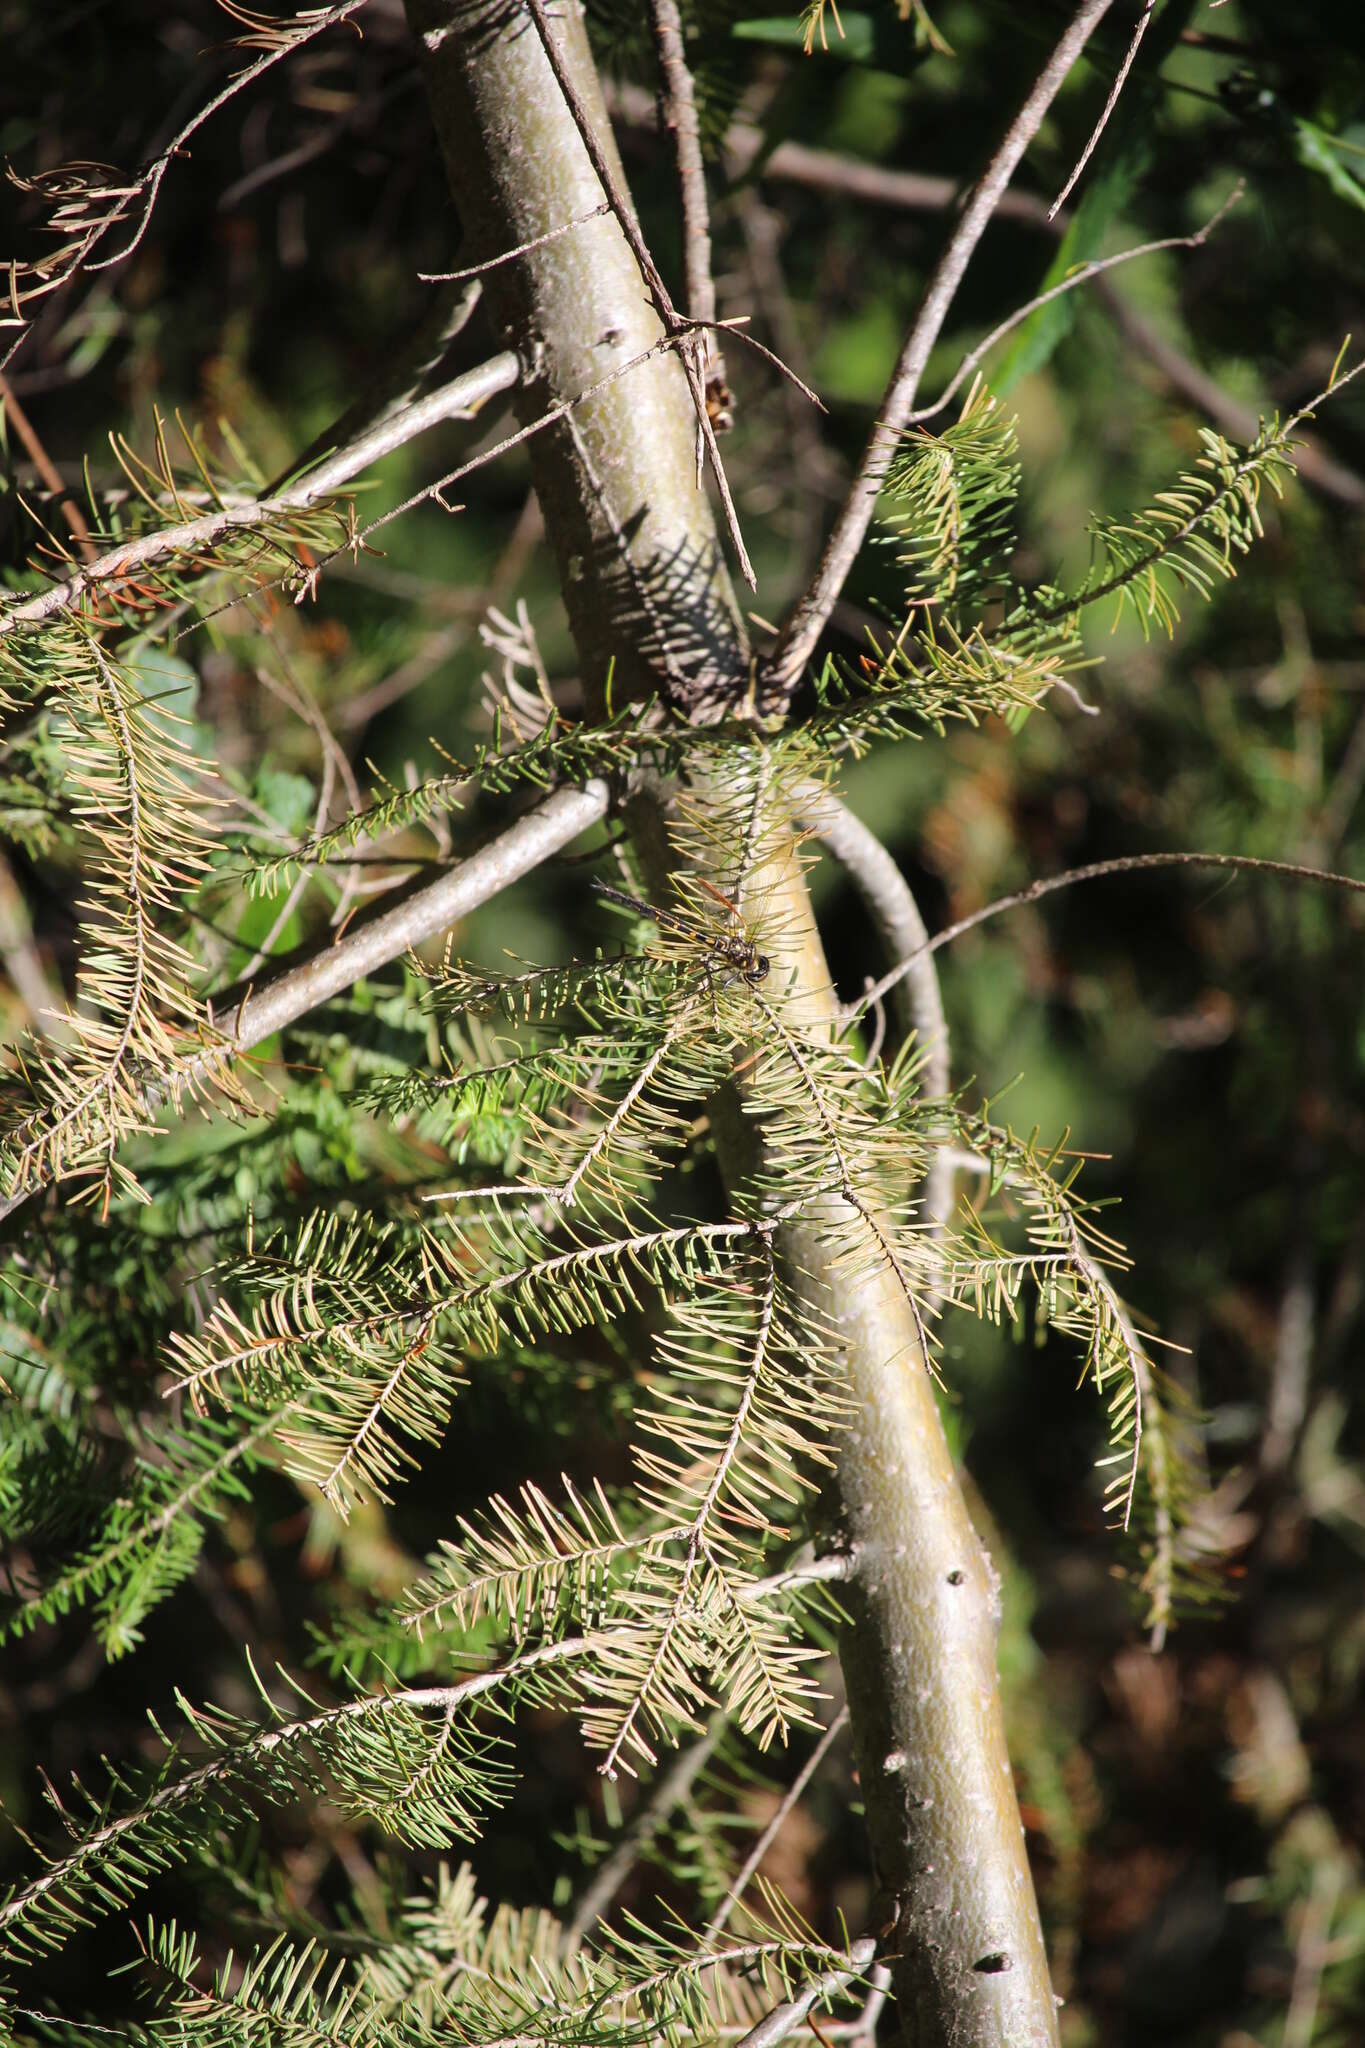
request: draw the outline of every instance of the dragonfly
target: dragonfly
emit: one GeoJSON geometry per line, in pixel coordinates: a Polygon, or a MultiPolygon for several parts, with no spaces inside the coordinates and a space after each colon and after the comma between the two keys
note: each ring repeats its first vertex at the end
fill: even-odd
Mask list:
{"type": "MultiPolygon", "coordinates": [[[[668,934],[690,941],[702,949],[708,983],[717,965],[732,969],[749,987],[757,987],[770,973],[770,962],[767,956],[758,951],[753,941],[740,931],[726,932],[712,929],[688,914],[661,908],[595,879],[591,886],[599,895],[651,921],[668,934]]],[[[731,900],[703,880],[702,885],[736,918],[738,914],[731,900]]]]}

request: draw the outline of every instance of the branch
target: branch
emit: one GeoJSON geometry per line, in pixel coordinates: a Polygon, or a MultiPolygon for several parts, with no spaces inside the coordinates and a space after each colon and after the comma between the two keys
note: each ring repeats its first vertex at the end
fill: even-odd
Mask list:
{"type": "MultiPolygon", "coordinates": [[[[929,935],[907,883],[886,847],[832,792],[810,783],[797,792],[797,818],[809,822],[819,840],[847,871],[877,927],[886,954],[895,962],[914,962],[905,982],[907,998],[901,1006],[903,1031],[913,1031],[924,1053],[923,1088],[930,1097],[947,1097],[951,1086],[949,1034],[937,973],[927,947],[929,935]]],[[[953,1210],[953,1165],[941,1147],[935,1153],[925,1189],[925,1211],[934,1235],[941,1235],[953,1210]]]]}
{"type": "Polygon", "coordinates": [[[545,1666],[579,1660],[601,1648],[608,1637],[591,1635],[552,1640],[453,1685],[402,1689],[388,1693],[367,1695],[282,1725],[255,1730],[244,1742],[220,1752],[186,1774],[160,1786],[145,1801],[78,1840],[66,1856],[52,1860],[41,1877],[0,1903],[0,1931],[35,1909],[50,1892],[59,1892],[73,1865],[100,1857],[119,1839],[154,1816],[181,1808],[241,1767],[244,1758],[281,1749],[306,1738],[401,1706],[419,1712],[465,1705],[508,1682],[545,1666]]]}
{"type": "MultiPolygon", "coordinates": [[[[449,503],[446,493],[468,475],[486,467],[506,453],[541,436],[622,380],[627,374],[668,353],[683,353],[678,337],[660,336],[646,349],[620,363],[575,395],[559,400],[546,411],[495,442],[480,447],[474,455],[362,525],[355,525],[345,538],[328,551],[315,554],[307,579],[307,589],[314,589],[323,572],[346,556],[355,556],[375,534],[425,503],[435,502],[448,513],[464,509],[449,503]]],[[[262,590],[287,586],[291,571],[258,588],[262,590]]],[[[5,615],[0,613],[0,637],[3,637],[5,615]]],[[[485,370],[504,360],[500,357],[484,366],[485,370]]],[[[215,615],[211,613],[201,616],[200,624],[215,615]]],[[[519,376],[511,379],[513,387],[522,382],[519,376]]],[[[233,599],[219,609],[228,609],[233,599]]]]}
{"type": "Polygon", "coordinates": [[[239,1009],[234,1029],[221,1048],[213,1047],[200,1056],[190,1081],[210,1071],[221,1058],[248,1050],[334,996],[432,938],[531,871],[606,815],[610,796],[605,783],[594,780],[581,789],[561,789],[479,851],[390,910],[349,932],[342,940],[248,996],[239,1009]]]}
{"type": "Polygon", "coordinates": [[[1365,880],[1303,865],[1247,856],[1182,851],[1127,856],[1081,866],[1051,877],[1040,878],[1022,889],[998,899],[950,925],[925,942],[867,991],[856,1007],[858,1014],[882,998],[905,976],[911,973],[919,956],[935,952],[1001,912],[1019,907],[1077,883],[1121,873],[1184,866],[1256,871],[1317,882],[1365,894],[1365,880]]]}
{"type": "MultiPolygon", "coordinates": [[[[322,1003],[434,937],[544,861],[606,814],[610,795],[604,782],[592,781],[580,790],[561,790],[469,858],[399,904],[265,985],[258,993],[248,990],[239,1006],[231,1029],[190,1057],[151,1077],[143,1093],[148,1112],[168,1098],[178,1103],[183,1094],[215,1081],[231,1059],[255,1047],[322,1003]]],[[[52,1176],[46,1174],[0,1201],[0,1221],[20,1206],[52,1176]]]]}
{"type": "Polygon", "coordinates": [[[81,174],[101,167],[74,165],[17,181],[22,189],[39,192],[60,202],[50,224],[59,231],[70,231],[74,241],[67,262],[50,260],[25,266],[22,273],[42,280],[27,291],[18,286],[15,266],[11,267],[9,299],[12,315],[0,319],[0,327],[20,325],[20,334],[4,358],[6,367],[29,331],[22,306],[64,286],[84,267],[103,271],[123,261],[137,249],[148,228],[164,175],[192,137],[216,112],[280,61],[330,28],[358,13],[368,0],[341,0],[339,4],[299,17],[256,61],[230,81],[199,110],[128,185],[94,185],[81,174]],[[128,243],[114,255],[92,265],[88,259],[107,234],[127,218],[130,205],[139,198],[143,203],[141,217],[128,243]],[[86,206],[109,201],[107,212],[91,221],[81,219],[86,206]]]}
{"type": "MultiPolygon", "coordinates": [[[[269,1755],[321,1734],[401,1708],[419,1712],[452,1712],[532,1672],[602,1654],[630,1638],[630,1630],[604,1630],[546,1641],[449,1685],[398,1688],[388,1692],[368,1694],[289,1722],[254,1729],[243,1741],[214,1755],[181,1777],[160,1784],[144,1801],[77,1838],[64,1856],[54,1856],[41,1876],[0,1902],[0,1931],[31,1914],[52,1893],[60,1894],[75,1868],[99,1858],[110,1846],[151,1818],[186,1805],[259,1755],[269,1755]]],[[[834,1576],[829,1570],[784,1573],[741,1587],[736,1596],[743,1605],[761,1606],[804,1578],[834,1576]]],[[[195,1710],[187,1708],[193,1726],[196,1722],[195,1710]]]]}
{"type": "MultiPolygon", "coordinates": [[[[910,211],[945,211],[955,203],[962,189],[953,179],[879,164],[785,139],[765,155],[764,131],[740,119],[730,126],[723,143],[734,185],[753,175],[758,180],[773,179],[910,211]]],[[[999,197],[994,218],[1016,219],[1031,225],[1048,225],[1045,204],[1033,194],[1006,190],[999,197]]],[[[635,123],[653,119],[648,95],[627,85],[616,88],[614,104],[623,119],[635,123]]],[[[1059,218],[1054,231],[1060,234],[1067,222],[1059,218]]]]}
{"type": "Polygon", "coordinates": [[[884,947],[896,963],[913,962],[903,1020],[906,1032],[914,1031],[925,1051],[924,1091],[935,1096],[947,1095],[949,1087],[948,1030],[936,971],[928,961],[928,973],[920,972],[929,935],[907,883],[885,845],[830,791],[810,782],[796,792],[796,816],[847,871],[875,923],[884,947]]]}
{"type": "MultiPolygon", "coordinates": [[[[905,421],[906,426],[916,425],[937,415],[949,404],[964,381],[999,341],[1043,306],[1133,260],[1173,249],[1193,249],[1203,246],[1222,219],[1241,198],[1245,186],[1240,182],[1202,227],[1188,234],[1158,239],[1079,265],[1057,284],[1027,301],[989,332],[961,361],[952,378],[933,404],[910,412],[905,421]]],[[[1254,415],[1247,415],[1253,421],[1249,438],[1254,437],[1256,427],[1254,415]]]]}
{"type": "Polygon", "coordinates": [[[271,495],[228,502],[201,517],[149,533],[114,548],[47,589],[0,612],[0,639],[21,628],[37,625],[78,602],[90,590],[127,582],[139,569],[178,553],[197,554],[211,549],[231,533],[251,530],[287,513],[306,509],[339,490],[363,471],[430,428],[452,418],[470,417],[491,397],[516,385],[520,375],[519,359],[508,350],[457,377],[395,416],[386,418],[349,446],[336,451],[305,475],[271,495]]]}
{"type": "Polygon", "coordinates": [[[702,1939],[703,1950],[711,1946],[724,1930],[734,1910],[787,1819],[798,1803],[830,1749],[848,1724],[850,1711],[845,1704],[832,1720],[759,1836],[743,1866],[705,1930],[702,1939]]]}
{"type": "MultiPolygon", "coordinates": [[[[893,1974],[901,2028],[921,2048],[993,2048],[1008,2040],[1057,2048],[1055,2009],[1008,1759],[995,1669],[998,1610],[991,1570],[970,1522],[936,1403],[922,1323],[881,1203],[845,1187],[843,1148],[834,1132],[838,1184],[808,1199],[779,1229],[777,1243],[788,1285],[804,1309],[835,1321],[852,1415],[836,1441],[837,1491],[828,1523],[853,1548],[859,1564],[839,1602],[847,1617],[839,1642],[855,1755],[875,1864],[895,1922],[893,1974]]],[[[789,1055],[837,1036],[841,1020],[794,848],[764,861],[746,881],[745,898],[762,902],[775,996],[761,1014],[789,1055]]],[[[764,1172],[763,1132],[741,1102],[720,1098],[712,1111],[722,1169],[731,1186],[764,1172]]]]}
{"type": "Polygon", "coordinates": [[[736,2048],[776,2048],[804,2023],[817,2004],[835,1997],[866,1971],[875,1958],[878,1943],[870,1937],[864,1937],[849,1948],[849,1967],[832,1970],[819,1979],[796,1998],[776,2007],[744,2035],[736,2048]]]}
{"type": "Polygon", "coordinates": [[[810,588],[797,604],[767,664],[768,688],[779,700],[786,701],[809,660],[865,538],[879,490],[904,425],[915,404],[919,382],[972,255],[1012,175],[1074,63],[1111,0],[1084,0],[971,196],[928,285],[918,315],[903,346],[861,464],[810,588]]]}
{"type": "Polygon", "coordinates": [[[1078,182],[1113,112],[1152,17],[1155,0],[1143,0],[1143,7],[1125,55],[1101,114],[1073,170],[1058,196],[1048,210],[1048,221],[1054,220],[1078,182]]]}
{"type": "MultiPolygon", "coordinates": [[[[714,330],[717,308],[712,269],[707,193],[694,86],[685,51],[681,19],[676,0],[651,0],[651,13],[661,81],[659,108],[661,124],[674,136],[682,211],[688,313],[703,328],[714,330]]],[[[713,330],[702,336],[707,361],[706,395],[719,409],[724,407],[727,394],[723,356],[713,330]]],[[[729,420],[722,409],[715,424],[729,420]]]]}

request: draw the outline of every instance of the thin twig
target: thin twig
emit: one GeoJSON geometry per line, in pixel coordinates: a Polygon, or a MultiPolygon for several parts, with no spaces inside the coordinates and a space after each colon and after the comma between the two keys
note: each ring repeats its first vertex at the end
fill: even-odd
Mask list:
{"type": "Polygon", "coordinates": [[[1025,905],[1073,884],[1122,873],[1185,866],[1271,873],[1297,880],[1307,880],[1365,894],[1365,880],[1303,865],[1247,856],[1183,851],[1126,856],[1078,867],[1050,877],[1039,878],[1025,888],[993,901],[942,930],[872,986],[856,1007],[859,1013],[909,975],[920,953],[934,953],[997,914],[1025,905]]]}
{"type": "Polygon", "coordinates": [[[892,1980],[890,1968],[883,1962],[877,1962],[868,1975],[869,1988],[862,2012],[844,2031],[844,2038],[869,2042],[874,2042],[879,2021],[888,1999],[892,1980]]]}
{"type": "MultiPolygon", "coordinates": [[[[678,0],[649,0],[660,73],[660,124],[672,134],[676,154],[683,223],[684,258],[688,311],[692,319],[709,328],[716,322],[716,294],[712,271],[707,192],[694,87],[686,56],[678,0]]],[[[720,412],[726,387],[724,362],[717,342],[708,334],[705,386],[708,399],[720,412]]]]}
{"type": "Polygon", "coordinates": [[[333,26],[358,13],[368,0],[340,0],[340,4],[319,12],[313,20],[296,21],[286,30],[285,38],[267,51],[207,101],[129,184],[95,190],[81,185],[62,187],[62,176],[78,175],[83,167],[62,168],[33,181],[36,189],[51,193],[64,202],[57,218],[97,199],[114,202],[104,216],[91,222],[71,252],[69,263],[26,265],[26,273],[42,280],[25,292],[11,274],[9,298],[14,317],[0,321],[0,326],[21,323],[21,332],[5,358],[6,366],[31,330],[22,310],[25,303],[44,296],[70,282],[82,268],[98,271],[111,268],[133,254],[146,234],[166,172],[198,130],[229,101],[253,85],[265,72],[333,26]],[[129,241],[115,254],[91,263],[92,253],[108,232],[127,218],[128,205],[139,198],[144,202],[141,216],[129,241]]]}
{"type": "Polygon", "coordinates": [[[428,283],[447,283],[463,281],[484,275],[547,244],[611,210],[610,202],[604,199],[601,204],[526,241],[481,262],[445,273],[418,273],[420,281],[428,283]]]}
{"type": "Polygon", "coordinates": [[[7,379],[0,372],[0,405],[34,464],[40,479],[57,500],[64,519],[84,559],[89,562],[97,557],[98,551],[80,507],[71,496],[40,438],[17,400],[7,379]]]}
{"type": "Polygon", "coordinates": [[[564,1932],[565,1947],[574,1946],[602,1920],[624,1882],[673,1811],[686,1801],[698,1776],[710,1760],[728,1723],[728,1717],[722,1713],[714,1715],[702,1737],[682,1750],[641,1805],[613,1851],[601,1865],[576,1906],[564,1932]]]}
{"type": "Polygon", "coordinates": [[[1144,4],[1122,63],[1100,116],[1070,176],[1048,210],[1048,220],[1054,219],[1077,184],[1112,114],[1153,14],[1155,0],[1144,0],[1144,4]]]}
{"type": "MultiPolygon", "coordinates": [[[[550,66],[601,185],[647,287],[666,336],[676,340],[698,330],[677,311],[639,229],[630,202],[620,188],[613,169],[556,40],[542,0],[525,0],[550,66]]],[[[697,415],[697,423],[716,482],[729,533],[742,574],[751,589],[756,589],[756,577],[746,550],[706,404],[705,393],[692,348],[680,347],[678,353],[697,415]]]]}
{"type": "Polygon", "coordinates": [[[1001,339],[1046,305],[1111,270],[1138,259],[1173,249],[1193,249],[1203,246],[1219,223],[1243,195],[1244,187],[1241,181],[1203,226],[1189,234],[1162,238],[1081,264],[1057,284],[1033,297],[1001,322],[965,355],[947,386],[933,404],[911,412],[904,423],[909,427],[934,417],[948,405],[964,381],[1001,339]]]}
{"type": "Polygon", "coordinates": [[[809,590],[800,598],[767,664],[768,691],[781,703],[790,696],[816,645],[864,541],[879,490],[907,418],[915,404],[919,382],[972,255],[1024,153],[1039,128],[1052,101],[1111,0],[1084,0],[977,184],[933,274],[892,375],[862,461],[809,590]]]}
{"type": "Polygon", "coordinates": [[[839,1711],[825,1731],[754,1844],[750,1854],[703,1933],[701,1947],[703,1953],[712,1946],[724,1929],[771,1846],[849,1720],[849,1710],[846,1704],[839,1711]]]}
{"type": "MultiPolygon", "coordinates": [[[[320,837],[325,827],[337,778],[343,782],[353,813],[363,809],[363,799],[349,760],[308,687],[295,675],[277,637],[266,630],[275,654],[286,675],[283,682],[262,665],[257,668],[257,676],[266,689],[276,695],[312,728],[318,739],[322,758],[322,779],[310,841],[320,837]]],[[[241,970],[237,980],[249,984],[270,959],[282,931],[317,868],[302,864],[271,927],[250,961],[241,970]]],[[[361,877],[358,865],[346,871],[331,920],[334,928],[347,920],[360,886],[361,877]]]]}

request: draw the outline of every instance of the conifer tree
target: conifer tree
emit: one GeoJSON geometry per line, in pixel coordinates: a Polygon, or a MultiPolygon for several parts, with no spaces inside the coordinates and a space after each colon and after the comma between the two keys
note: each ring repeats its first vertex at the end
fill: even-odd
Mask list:
{"type": "MultiPolygon", "coordinates": [[[[901,2032],[919,2047],[1057,2042],[1056,2010],[1004,1733],[996,1668],[1000,1581],[967,1507],[940,1413],[942,1331],[960,1314],[1043,1326],[1069,1339],[1106,1415],[1106,1499],[1156,1639],[1202,1586],[1177,1423],[1123,1288],[1124,1256],[1087,1201],[1065,1141],[1020,1135],[949,1066],[931,944],[903,879],[836,795],[842,762],[968,721],[1044,716],[1090,664],[1085,621],[1123,607],[1149,631],[1230,576],[1289,477],[1305,406],[1241,444],[1206,426],[1188,470],[1123,522],[1095,522],[1088,572],[1023,579],[1016,564],[1017,434],[973,353],[930,408],[920,388],[971,255],[1109,5],[1081,0],[998,125],[1002,139],[951,222],[859,467],[807,588],[773,629],[736,592],[753,574],[726,474],[727,364],[747,350],[773,380],[795,374],[715,314],[705,197],[726,82],[695,58],[727,7],[653,0],[639,24],[602,9],[603,48],[655,68],[679,182],[685,288],[671,289],[640,229],[581,12],[546,0],[405,0],[434,137],[461,232],[459,265],[393,371],[280,474],[190,419],[161,420],[149,450],[115,442],[124,487],[31,507],[46,533],[0,614],[9,839],[81,879],[74,990],[9,1063],[5,1092],[7,1541],[42,1562],[12,1579],[8,1634],[80,1614],[109,1659],[134,1652],[159,1603],[186,1595],[213,1527],[276,1484],[353,1529],[452,1452],[471,1381],[497,1378],[569,1428],[578,1402],[594,1411],[556,1480],[544,1466],[450,1521],[415,1576],[340,1609],[307,1667],[248,1666],[239,1699],[149,1699],[157,1750],[52,1796],[53,1818],[0,1910],[16,2037],[87,2040],[78,2011],[33,2021],[21,1970],[108,1913],[133,1918],[143,2004],[126,2037],[161,2042],[778,2042],[823,2013],[901,2032]],[[524,448],[571,632],[581,702],[569,710],[524,615],[488,627],[499,663],[484,746],[366,794],[328,737],[320,792],[205,752],[185,624],[311,600],[420,500],[456,507],[464,476],[524,448]],[[842,1690],[878,1896],[867,1924],[825,1940],[745,1860],[724,1775],[690,1801],[708,1767],[838,1725],[842,1690]],[[638,1803],[564,1909],[481,1895],[465,1852],[514,1799],[526,1728],[569,1722],[609,1787],[640,1780],[638,1803]],[[460,921],[557,856],[592,854],[599,945],[583,958],[499,966],[465,956],[460,921]],[[278,1816],[308,1805],[389,1838],[397,1878],[323,1927],[294,1914],[270,1852],[278,1816]],[[886,939],[888,974],[856,1004],[836,997],[807,883],[818,845],[849,863],[886,939]],[[508,395],[516,420],[398,508],[372,517],[355,485],[379,459],[508,395]],[[855,661],[826,656],[826,627],[874,523],[897,558],[901,601],[855,661]],[[234,1948],[164,1904],[166,1873],[186,1871],[239,1915],[234,1948]],[[616,1908],[622,1876],[659,1836],[675,1907],[616,1908]],[[276,961],[300,905],[331,898],[335,928],[276,961]],[[497,346],[474,366],[450,367],[477,298],[497,346]],[[369,912],[361,891],[396,846],[409,885],[369,912]]],[[[11,274],[16,341],[58,289],[140,238],[185,145],[221,94],[134,180],[82,166],[36,180],[59,251],[11,274]]],[[[366,29],[366,0],[286,16],[234,12],[249,50],[231,95],[326,35],[366,29]]],[[[939,37],[926,10],[885,7],[908,52],[939,37]]],[[[792,24],[811,48],[843,27],[818,3],[792,24]]],[[[1052,302],[1105,266],[1094,260],[1048,288],[1052,302]]],[[[284,679],[293,712],[317,724],[305,686],[284,679]]],[[[1213,866],[1303,869],[1214,852],[1213,866]]],[[[1343,354],[1320,396],[1357,374],[1343,354]]]]}

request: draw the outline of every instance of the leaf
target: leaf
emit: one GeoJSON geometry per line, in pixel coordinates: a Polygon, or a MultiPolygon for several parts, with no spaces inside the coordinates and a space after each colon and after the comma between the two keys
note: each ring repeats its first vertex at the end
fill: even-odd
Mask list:
{"type": "Polygon", "coordinates": [[[308,831],[311,824],[316,798],[314,787],[308,778],[283,769],[264,766],[257,773],[253,788],[254,800],[289,834],[300,835],[308,831]]]}
{"type": "Polygon", "coordinates": [[[1295,119],[1293,124],[1296,156],[1303,166],[1323,178],[1335,195],[1358,208],[1365,210],[1365,186],[1338,157],[1331,138],[1313,122],[1301,117],[1295,119]]]}

